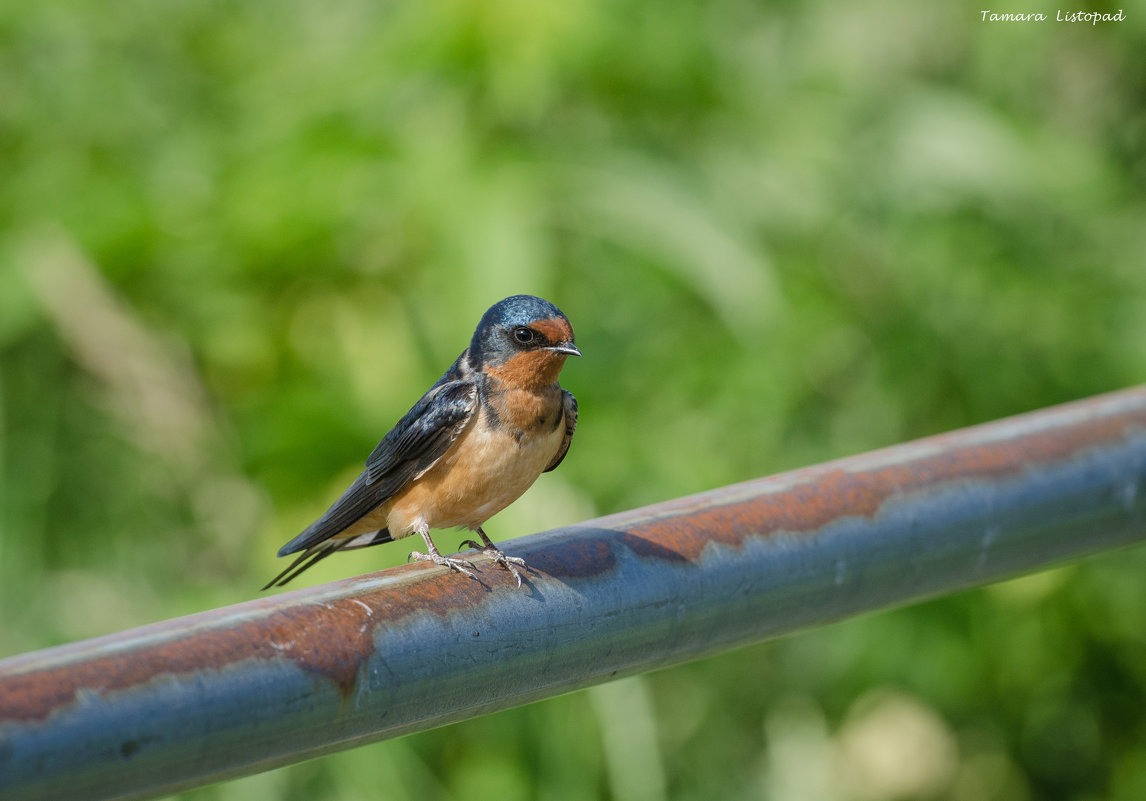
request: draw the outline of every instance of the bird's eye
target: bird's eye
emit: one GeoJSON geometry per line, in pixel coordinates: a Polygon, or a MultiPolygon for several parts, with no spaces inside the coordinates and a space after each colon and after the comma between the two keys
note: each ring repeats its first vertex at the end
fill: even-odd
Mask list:
{"type": "Polygon", "coordinates": [[[518,343],[527,344],[533,341],[535,337],[535,332],[527,327],[521,326],[513,329],[512,333],[514,338],[518,343]]]}

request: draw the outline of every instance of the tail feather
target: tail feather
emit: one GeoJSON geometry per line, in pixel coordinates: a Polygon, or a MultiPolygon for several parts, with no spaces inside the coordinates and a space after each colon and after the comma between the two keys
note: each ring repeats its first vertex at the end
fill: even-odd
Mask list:
{"type": "Polygon", "coordinates": [[[353,537],[327,540],[306,549],[282,571],[259,590],[264,591],[272,587],[285,585],[318,562],[337,551],[358,549],[393,541],[388,528],[353,537]]]}
{"type": "Polygon", "coordinates": [[[339,550],[354,550],[377,545],[385,543],[392,542],[393,538],[388,528],[349,538],[344,546],[339,550]]]}

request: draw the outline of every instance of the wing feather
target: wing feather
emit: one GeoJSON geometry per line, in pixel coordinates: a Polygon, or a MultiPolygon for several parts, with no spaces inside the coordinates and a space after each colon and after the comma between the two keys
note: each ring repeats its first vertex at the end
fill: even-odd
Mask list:
{"type": "Polygon", "coordinates": [[[367,459],[366,468],[343,494],[318,520],[279,550],[280,557],[309,548],[338,534],[399,492],[410,482],[430,468],[449,448],[465,428],[478,404],[477,383],[464,379],[439,382],[413,406],[383,439],[367,459]]]}
{"type": "Polygon", "coordinates": [[[560,447],[555,455],[543,472],[551,471],[561,464],[567,453],[577,425],[578,407],[576,399],[568,390],[562,389],[563,397],[563,409],[565,425],[564,437],[560,447]]]}

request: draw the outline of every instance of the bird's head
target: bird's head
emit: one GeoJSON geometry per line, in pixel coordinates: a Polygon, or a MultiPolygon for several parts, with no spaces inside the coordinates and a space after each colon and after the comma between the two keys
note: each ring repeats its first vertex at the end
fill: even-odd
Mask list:
{"type": "Polygon", "coordinates": [[[517,295],[505,299],[492,306],[483,316],[476,329],[470,344],[470,362],[512,386],[543,386],[555,382],[568,355],[582,355],[574,342],[573,330],[566,316],[553,304],[539,297],[528,295],[517,295]]]}

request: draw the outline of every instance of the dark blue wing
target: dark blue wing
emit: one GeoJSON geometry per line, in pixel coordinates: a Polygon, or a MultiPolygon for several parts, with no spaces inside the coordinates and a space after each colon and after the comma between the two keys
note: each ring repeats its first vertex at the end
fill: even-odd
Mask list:
{"type": "Polygon", "coordinates": [[[414,405],[382,440],[366,461],[366,468],[322,517],[279,550],[280,557],[309,548],[338,534],[399,492],[411,481],[427,470],[443,455],[462,432],[478,405],[478,389],[473,381],[461,379],[449,380],[452,373],[448,373],[414,405]]]}
{"type": "Polygon", "coordinates": [[[560,447],[555,455],[543,472],[553,471],[564,459],[570,446],[577,425],[578,413],[578,407],[576,399],[568,390],[562,389],[563,397],[563,411],[565,427],[564,437],[560,447]]]}
{"type": "Polygon", "coordinates": [[[369,484],[384,483],[408,469],[415,473],[423,471],[441,456],[456,437],[477,406],[477,385],[470,381],[453,381],[437,385],[417,402],[383,439],[367,459],[365,475],[369,484]]]}

